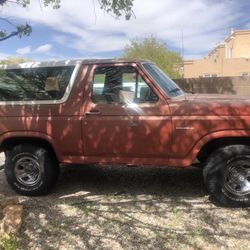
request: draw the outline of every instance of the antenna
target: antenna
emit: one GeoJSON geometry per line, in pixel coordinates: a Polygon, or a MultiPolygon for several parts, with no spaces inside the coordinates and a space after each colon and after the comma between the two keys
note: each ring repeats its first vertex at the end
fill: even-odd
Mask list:
{"type": "Polygon", "coordinates": [[[181,29],[181,57],[182,61],[181,66],[181,73],[183,79],[184,76],[184,38],[183,29],[181,29]]]}
{"type": "Polygon", "coordinates": [[[182,61],[184,58],[184,36],[183,29],[181,29],[181,53],[182,61]]]}

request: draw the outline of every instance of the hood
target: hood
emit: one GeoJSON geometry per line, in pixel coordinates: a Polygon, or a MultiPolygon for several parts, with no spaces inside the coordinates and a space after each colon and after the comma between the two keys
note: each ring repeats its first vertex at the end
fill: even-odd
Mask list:
{"type": "Polygon", "coordinates": [[[180,98],[172,99],[169,103],[172,115],[233,115],[237,116],[242,115],[250,115],[250,97],[239,96],[233,95],[209,94],[186,94],[180,98]]]}

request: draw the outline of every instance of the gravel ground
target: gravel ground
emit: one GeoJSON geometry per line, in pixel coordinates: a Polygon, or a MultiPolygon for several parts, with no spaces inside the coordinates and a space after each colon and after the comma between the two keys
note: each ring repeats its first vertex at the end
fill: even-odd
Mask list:
{"type": "MultiPolygon", "coordinates": [[[[228,209],[222,208],[210,202],[202,181],[202,170],[194,168],[187,169],[149,168],[139,167],[135,168],[121,167],[74,166],[63,169],[58,183],[54,191],[49,196],[33,198],[19,197],[25,208],[22,228],[17,236],[18,249],[151,249],[250,249],[250,209],[228,209]]],[[[9,196],[16,195],[9,187],[6,182],[3,171],[0,171],[0,192],[9,196]]]]}

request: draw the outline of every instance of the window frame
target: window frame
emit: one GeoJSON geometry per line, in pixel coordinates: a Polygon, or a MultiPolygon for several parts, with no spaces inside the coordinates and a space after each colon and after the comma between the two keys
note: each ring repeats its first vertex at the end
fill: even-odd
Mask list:
{"type": "Polygon", "coordinates": [[[249,77],[250,76],[250,72],[242,72],[241,75],[241,77],[249,77]]]}
{"type": "MultiPolygon", "coordinates": [[[[2,106],[9,105],[30,105],[49,104],[60,104],[64,103],[68,100],[69,96],[72,91],[73,86],[78,75],[82,67],[82,63],[80,62],[70,66],[74,66],[74,68],[64,94],[61,99],[56,100],[28,100],[22,101],[24,100],[18,101],[7,100],[5,101],[0,101],[0,105],[4,105],[2,106]]],[[[48,68],[59,67],[57,66],[46,66],[42,67],[37,67],[40,68],[48,68]]],[[[30,67],[32,69],[36,69],[36,67],[30,67]]],[[[67,65],[65,65],[61,67],[67,67],[67,65]]],[[[5,70],[7,69],[3,68],[1,69],[5,70]]],[[[20,69],[18,68],[12,68],[15,69],[20,69]]],[[[28,70],[30,68],[28,67],[27,67],[28,70]]]]}
{"type": "Polygon", "coordinates": [[[217,78],[218,76],[218,74],[214,73],[204,73],[203,76],[203,78],[217,78]]]}
{"type": "MultiPolygon", "coordinates": [[[[125,64],[118,63],[120,64],[101,64],[95,65],[93,66],[90,78],[90,93],[91,91],[90,99],[93,104],[98,105],[113,105],[118,106],[116,105],[124,106],[125,103],[120,102],[102,103],[94,102],[93,98],[94,90],[94,81],[96,69],[100,68],[111,67],[129,67],[134,68],[137,74],[137,80],[139,76],[140,76],[144,82],[151,90],[157,98],[157,100],[156,101],[136,102],[134,103],[138,105],[144,104],[142,105],[149,104],[154,104],[158,103],[161,98],[157,91],[155,89],[153,84],[146,79],[144,73],[143,75],[141,69],[136,65],[138,64],[123,63],[125,64]]],[[[135,88],[136,88],[134,93],[136,97],[136,91],[138,91],[136,84],[137,85],[138,85],[138,81],[136,81],[135,84],[135,88]]]]}
{"type": "Polygon", "coordinates": [[[142,68],[146,71],[147,78],[148,76],[150,80],[151,78],[152,83],[154,83],[154,87],[156,85],[161,91],[161,93],[165,93],[163,95],[165,96],[166,100],[171,99],[179,98],[184,96],[185,94],[183,90],[166,74],[159,68],[156,64],[149,61],[150,62],[144,62],[141,64],[142,68]],[[151,66],[155,66],[159,69],[156,70],[160,70],[172,83],[177,87],[172,90],[178,90],[182,92],[182,94],[181,95],[171,96],[169,92],[169,90],[165,89],[162,85],[161,87],[161,83],[157,82],[157,79],[154,78],[153,74],[151,74],[145,66],[146,65],[147,67],[147,65],[151,66]]]}

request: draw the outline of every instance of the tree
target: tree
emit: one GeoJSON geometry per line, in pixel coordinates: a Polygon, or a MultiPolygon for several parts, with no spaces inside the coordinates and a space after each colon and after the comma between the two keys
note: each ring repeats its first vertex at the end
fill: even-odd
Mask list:
{"type": "Polygon", "coordinates": [[[9,58],[1,60],[0,59],[0,64],[6,65],[11,64],[18,64],[27,62],[31,62],[32,60],[33,59],[18,57],[9,57],[9,58]]]}
{"type": "MultiPolygon", "coordinates": [[[[25,24],[15,25],[7,18],[0,18],[0,22],[4,22],[7,23],[13,27],[14,27],[14,30],[10,31],[2,30],[0,30],[0,42],[8,39],[15,36],[21,37],[28,36],[30,35],[32,31],[32,27],[28,24],[27,23],[25,24]]],[[[30,0],[0,0],[0,6],[3,6],[7,4],[8,3],[14,3],[20,5],[20,6],[25,8],[26,7],[30,4],[30,0]]],[[[50,5],[55,9],[61,8],[60,7],[60,0],[43,0],[43,3],[45,7],[46,7],[50,5]]]]}
{"type": "Polygon", "coordinates": [[[171,51],[171,50],[167,48],[165,44],[155,37],[156,36],[151,35],[150,37],[146,38],[142,41],[140,41],[136,39],[131,40],[129,45],[126,45],[123,56],[124,59],[133,59],[137,58],[138,59],[149,60],[154,62],[166,73],[172,78],[176,78],[180,77],[177,67],[182,61],[182,59],[179,53],[171,51]]]}
{"type": "MultiPolygon", "coordinates": [[[[124,15],[126,20],[129,20],[134,13],[132,9],[134,0],[97,0],[99,4],[101,9],[102,9],[109,14],[113,15],[117,18],[118,18],[124,15]]],[[[13,31],[8,31],[0,29],[0,42],[8,39],[15,36],[22,37],[28,36],[32,33],[32,28],[29,24],[15,25],[7,18],[0,18],[0,23],[6,22],[11,25],[15,27],[13,31]]],[[[25,8],[30,4],[30,0],[0,0],[0,6],[3,6],[9,3],[13,4],[14,3],[19,5],[24,8],[25,8]]],[[[38,0],[39,3],[45,7],[52,6],[53,9],[57,9],[60,8],[61,0],[38,0]]]]}
{"type": "Polygon", "coordinates": [[[106,12],[110,14],[114,14],[116,18],[118,18],[123,15],[124,15],[126,20],[128,20],[132,17],[130,16],[134,16],[133,7],[133,1],[135,0],[98,0],[99,3],[101,8],[102,9],[106,12]]]}

